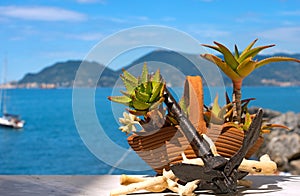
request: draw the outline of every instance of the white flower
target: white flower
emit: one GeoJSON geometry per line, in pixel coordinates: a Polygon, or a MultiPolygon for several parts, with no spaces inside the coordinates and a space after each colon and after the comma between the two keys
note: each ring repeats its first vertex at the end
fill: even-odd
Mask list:
{"type": "Polygon", "coordinates": [[[135,115],[128,113],[124,112],[123,115],[124,118],[119,118],[119,122],[124,126],[121,126],[118,128],[127,134],[129,134],[131,132],[136,132],[136,125],[139,125],[140,126],[139,120],[140,119],[135,116],[135,115]]]}

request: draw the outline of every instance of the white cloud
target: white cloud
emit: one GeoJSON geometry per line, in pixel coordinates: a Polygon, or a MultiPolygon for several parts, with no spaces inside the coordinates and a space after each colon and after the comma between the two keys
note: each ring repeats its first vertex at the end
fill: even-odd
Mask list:
{"type": "Polygon", "coordinates": [[[263,38],[267,44],[273,43],[276,44],[276,47],[273,47],[267,50],[266,51],[266,52],[271,53],[285,52],[286,53],[299,53],[300,37],[299,38],[300,32],[300,27],[283,27],[279,28],[276,28],[263,31],[257,34],[258,38],[263,38]]]}
{"type": "Polygon", "coordinates": [[[85,41],[99,41],[104,38],[104,35],[101,33],[87,33],[83,34],[78,34],[72,35],[68,35],[67,34],[68,38],[80,40],[85,41]]]}
{"type": "Polygon", "coordinates": [[[244,13],[235,19],[236,22],[241,23],[247,23],[251,22],[258,23],[265,23],[266,21],[262,18],[260,13],[252,12],[247,12],[245,13],[244,13]]]}
{"type": "Polygon", "coordinates": [[[98,17],[98,19],[105,21],[106,21],[114,23],[125,24],[130,24],[138,22],[145,22],[151,20],[146,16],[127,16],[122,18],[118,17],[114,17],[102,16],[103,17],[98,17]]]}
{"type": "Polygon", "coordinates": [[[300,10],[296,10],[294,11],[284,11],[280,13],[281,15],[290,16],[300,16],[300,10]]]}
{"type": "Polygon", "coordinates": [[[94,3],[99,3],[104,4],[107,2],[104,0],[76,0],[76,2],[83,4],[94,3]]]}
{"type": "Polygon", "coordinates": [[[192,30],[192,33],[199,35],[202,37],[207,38],[215,38],[213,39],[226,36],[229,36],[231,33],[227,31],[222,30],[210,29],[203,29],[201,30],[192,30]]]}
{"type": "Polygon", "coordinates": [[[38,6],[30,6],[26,7],[18,6],[0,6],[0,15],[2,16],[21,19],[26,20],[50,21],[83,21],[87,19],[86,15],[76,12],[56,7],[38,6]]]}
{"type": "Polygon", "coordinates": [[[300,36],[299,38],[300,32],[300,27],[280,27],[282,28],[269,29],[271,30],[264,31],[258,34],[259,36],[267,39],[281,41],[294,43],[296,42],[300,42],[300,36]]]}
{"type": "Polygon", "coordinates": [[[40,55],[43,57],[53,59],[53,58],[58,59],[80,59],[85,58],[83,57],[87,54],[85,52],[73,51],[42,51],[44,52],[40,52],[39,56],[40,55]]]}
{"type": "Polygon", "coordinates": [[[146,16],[136,16],[135,18],[140,21],[146,21],[150,19],[146,16]]]}
{"type": "Polygon", "coordinates": [[[124,19],[113,17],[108,17],[104,18],[104,17],[101,19],[116,23],[126,23],[129,21],[124,19]]]}

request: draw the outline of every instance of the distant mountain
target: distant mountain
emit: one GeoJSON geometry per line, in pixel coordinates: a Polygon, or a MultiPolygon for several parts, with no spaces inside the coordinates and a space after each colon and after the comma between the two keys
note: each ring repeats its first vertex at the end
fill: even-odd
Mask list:
{"type": "MultiPolygon", "coordinates": [[[[263,66],[256,70],[246,78],[244,84],[247,85],[251,86],[256,85],[273,85],[278,86],[300,85],[300,64],[295,62],[276,62],[278,63],[273,63],[263,66]]],[[[298,59],[300,59],[300,54],[292,54],[276,53],[278,54],[270,55],[258,55],[257,58],[259,60],[265,58],[267,58],[273,56],[286,56],[298,59]]]]}
{"type": "MultiPolygon", "coordinates": [[[[159,68],[167,83],[175,86],[177,85],[182,86],[185,75],[201,75],[205,84],[208,82],[211,85],[220,84],[224,79],[225,85],[230,85],[230,80],[222,73],[223,78],[219,78],[215,71],[217,67],[203,59],[199,55],[183,54],[170,51],[158,50],[149,53],[136,60],[124,68],[128,70],[135,75],[139,75],[141,72],[142,66],[144,62],[148,62],[149,71],[153,72],[159,68]]],[[[110,69],[98,63],[94,62],[70,61],[64,62],[60,62],[45,68],[39,72],[26,74],[17,84],[21,87],[27,87],[33,84],[38,86],[42,84],[53,84],[57,87],[72,87],[77,72],[80,66],[80,73],[78,76],[76,86],[93,86],[96,84],[102,87],[107,87],[116,85],[116,81],[121,82],[118,79],[122,71],[121,69],[116,71],[110,69]],[[100,72],[102,72],[100,80],[98,81],[100,72]]],[[[296,85],[300,85],[300,64],[293,62],[283,62],[279,63],[273,63],[262,67],[254,72],[245,79],[244,84],[249,86],[266,85],[277,85],[281,86],[296,85]]],[[[288,56],[300,59],[300,54],[291,55],[287,54],[275,54],[274,56],[288,56]]],[[[260,59],[270,57],[270,55],[258,55],[257,58],[260,59]]]]}
{"type": "Polygon", "coordinates": [[[55,63],[54,65],[47,67],[37,73],[30,73],[25,75],[18,83],[19,86],[28,86],[36,84],[38,86],[42,84],[53,84],[57,87],[71,87],[75,79],[77,71],[81,66],[79,77],[76,81],[77,81],[77,86],[92,86],[95,82],[100,86],[111,86],[117,78],[116,72],[115,72],[108,68],[100,64],[95,62],[79,61],[69,60],[71,61],[55,63]],[[98,73],[102,70],[102,77],[98,82],[98,73]]]}

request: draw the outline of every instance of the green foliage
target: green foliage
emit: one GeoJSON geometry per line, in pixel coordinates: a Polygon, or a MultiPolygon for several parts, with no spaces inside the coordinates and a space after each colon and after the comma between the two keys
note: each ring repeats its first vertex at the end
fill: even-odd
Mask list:
{"type": "MultiPolygon", "coordinates": [[[[228,99],[226,105],[222,107],[219,105],[218,100],[219,99],[218,95],[216,95],[212,107],[208,108],[207,106],[206,109],[207,111],[204,112],[204,117],[207,123],[220,124],[231,122],[233,123],[233,102],[232,102],[228,99]]],[[[248,112],[248,105],[251,100],[254,100],[254,98],[250,98],[248,99],[242,100],[242,110],[243,114],[247,114],[248,112]]],[[[242,119],[243,121],[241,122],[244,122],[244,119],[242,119]]],[[[226,95],[228,98],[227,94],[226,95]]]]}
{"type": "Polygon", "coordinates": [[[263,50],[275,46],[274,44],[252,48],[258,39],[256,39],[248,45],[240,54],[238,48],[235,44],[234,53],[232,54],[228,48],[218,42],[214,42],[215,46],[203,44],[203,46],[210,48],[219,52],[223,55],[224,61],[220,58],[214,55],[208,54],[203,54],[202,57],[216,64],[231,80],[236,81],[241,81],[256,69],[264,65],[275,62],[288,61],[294,61],[300,63],[300,60],[294,58],[277,56],[264,59],[259,61],[253,60],[254,56],[255,57],[263,50]]]}
{"type": "Polygon", "coordinates": [[[135,115],[144,115],[148,112],[152,110],[156,109],[164,102],[163,93],[165,88],[165,84],[161,77],[159,69],[155,74],[151,76],[148,72],[147,64],[144,64],[141,76],[137,77],[134,76],[127,71],[123,69],[123,75],[120,76],[126,89],[126,92],[122,92],[123,96],[111,96],[107,98],[114,102],[120,103],[130,107],[129,112],[135,115]]]}
{"type": "Polygon", "coordinates": [[[229,49],[223,45],[217,42],[213,43],[217,46],[214,46],[203,44],[203,46],[210,48],[219,52],[223,55],[224,60],[214,55],[210,54],[206,54],[200,55],[204,58],[212,62],[218,66],[232,81],[233,87],[233,104],[234,102],[233,111],[233,117],[236,124],[239,124],[241,121],[242,110],[241,105],[241,89],[243,80],[256,69],[264,65],[275,62],[290,61],[294,61],[300,63],[300,60],[294,58],[286,57],[277,57],[279,56],[267,58],[259,61],[253,59],[257,55],[263,50],[272,47],[276,45],[271,45],[261,46],[253,48],[254,44],[256,43],[257,39],[256,39],[252,42],[240,53],[236,44],[234,48],[234,53],[231,53],[229,49]]]}
{"type": "MultiPolygon", "coordinates": [[[[233,122],[233,103],[228,100],[226,105],[222,107],[219,106],[218,99],[218,95],[216,95],[213,105],[211,108],[207,108],[207,112],[204,112],[204,117],[205,121],[209,124],[210,123],[222,125],[223,129],[227,129],[231,127],[233,127],[242,131],[248,131],[249,128],[255,115],[256,114],[253,115],[248,112],[248,105],[253,98],[242,100],[242,111],[243,115],[241,119],[241,123],[237,124],[233,122]]],[[[271,129],[277,127],[277,128],[281,128],[289,130],[289,128],[283,125],[266,123],[263,123],[260,130],[261,130],[261,134],[269,133],[271,129]]]]}

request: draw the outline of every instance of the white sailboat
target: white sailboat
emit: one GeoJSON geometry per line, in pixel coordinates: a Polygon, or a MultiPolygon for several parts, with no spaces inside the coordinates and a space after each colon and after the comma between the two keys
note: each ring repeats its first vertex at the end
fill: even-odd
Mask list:
{"type": "MultiPolygon", "coordinates": [[[[6,88],[2,87],[1,92],[1,112],[2,116],[0,116],[0,126],[10,127],[12,128],[19,129],[24,127],[25,121],[20,119],[19,115],[11,114],[7,113],[6,108],[6,96],[5,89],[6,88]]],[[[5,73],[6,64],[7,64],[6,60],[5,59],[4,66],[4,73],[5,73]]],[[[5,76],[4,78],[4,84],[5,82],[5,76]]],[[[2,74],[4,75],[6,74],[2,74]]]]}

